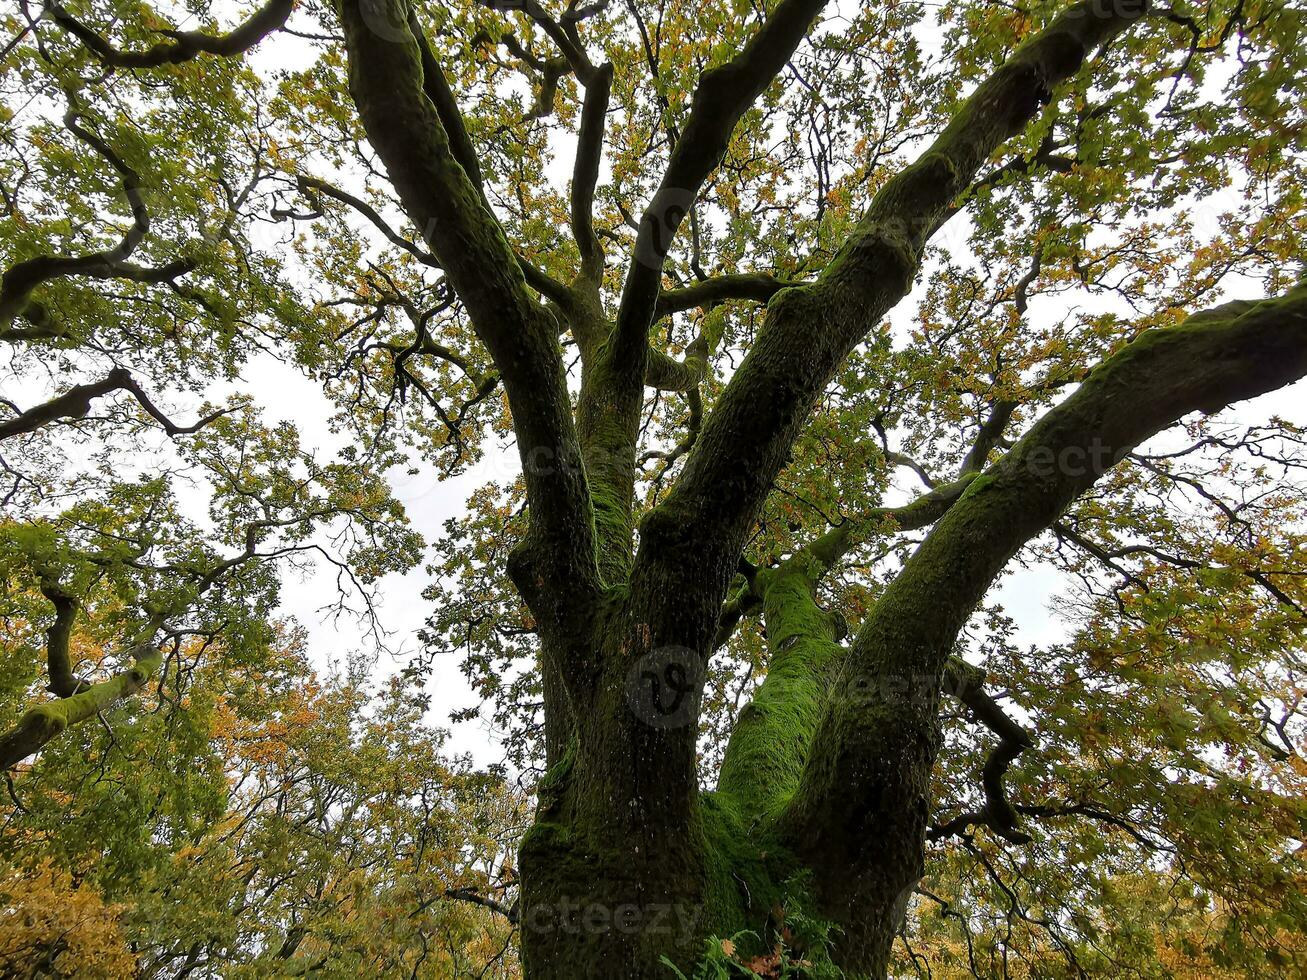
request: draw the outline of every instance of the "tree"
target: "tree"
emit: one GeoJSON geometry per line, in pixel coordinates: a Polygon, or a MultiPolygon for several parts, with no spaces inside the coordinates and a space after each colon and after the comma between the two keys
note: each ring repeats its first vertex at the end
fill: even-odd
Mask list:
{"type": "MultiPolygon", "coordinates": [[[[22,450],[9,500],[58,495],[32,478],[57,426],[93,429],[92,407],[117,391],[214,472],[227,555],[138,487],[100,510],[14,526],[9,581],[29,605],[29,646],[45,640],[52,693],[4,739],[6,765],[138,690],[163,656],[157,638],[226,634],[229,625],[168,626],[176,616],[204,617],[210,591],[308,542],[312,523],[347,518],[375,537],[334,560],[376,575],[417,560],[381,474],[397,463],[464,472],[498,432],[516,443],[521,478],[481,488],[438,547],[430,655],[460,649],[523,765],[540,759],[536,815],[519,851],[521,956],[528,977],[659,976],[700,971],[878,976],[917,969],[1081,975],[1132,969],[1161,976],[1183,956],[1250,971],[1303,960],[1301,697],[1304,559],[1301,430],[1278,417],[1249,427],[1219,413],[1307,375],[1307,293],[1302,285],[1304,11],[1290,0],[1158,6],[1141,0],[949,5],[932,24],[921,4],[546,2],[429,5],[412,0],[274,1],[188,30],[145,5],[48,4],[13,21],[0,340],[59,359],[64,377],[112,361],[110,369],[0,423],[22,450]],[[363,449],[326,468],[261,435],[249,478],[235,416],[204,409],[192,436],[155,407],[136,375],[198,387],[266,348],[322,380],[363,449]],[[1023,648],[993,594],[1014,563],[1037,557],[1068,573],[1066,642],[1023,648]],[[136,667],[88,684],[66,670],[69,626],[93,602],[123,621],[136,667]],[[1163,890],[1176,901],[1133,933],[1119,921],[1163,890]],[[903,472],[925,491],[896,504],[903,472]],[[1265,298],[1217,303],[1227,289],[1265,298]]],[[[238,623],[274,585],[265,579],[221,604],[238,623]]]]}

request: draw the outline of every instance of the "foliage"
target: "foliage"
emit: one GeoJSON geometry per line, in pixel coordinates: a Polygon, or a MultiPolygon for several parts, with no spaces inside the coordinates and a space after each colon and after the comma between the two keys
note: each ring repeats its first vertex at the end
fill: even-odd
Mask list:
{"type": "MultiPolygon", "coordinates": [[[[845,973],[831,961],[828,945],[834,926],[807,917],[795,909],[777,909],[776,937],[769,947],[760,943],[757,934],[745,930],[727,939],[713,938],[707,942],[705,955],[696,968],[693,980],[729,980],[733,977],[746,977],[752,980],[843,980],[845,973]]],[[[663,959],[671,972],[680,980],[691,980],[669,960],[663,959]]]]}
{"type": "Polygon", "coordinates": [[[26,871],[7,866],[0,891],[6,910],[0,921],[0,963],[7,977],[39,976],[112,978],[131,974],[135,964],[122,935],[118,919],[121,908],[105,904],[94,888],[81,884],[74,886],[70,875],[44,863],[26,871]]]}
{"type": "Polygon", "coordinates": [[[46,752],[45,766],[18,769],[9,786],[15,806],[0,835],[11,880],[32,889],[7,922],[28,922],[5,951],[20,974],[48,956],[67,975],[92,975],[98,955],[108,963],[102,975],[172,976],[187,968],[229,977],[353,972],[426,976],[511,975],[510,930],[485,909],[448,899],[448,892],[464,889],[488,895],[513,888],[512,837],[522,820],[521,801],[497,777],[472,771],[466,759],[449,759],[442,751],[443,733],[423,723],[423,700],[398,682],[370,691],[365,661],[334,678],[321,679],[304,664],[301,638],[283,634],[280,646],[248,665],[196,669],[178,700],[130,718],[122,710],[105,716],[113,737],[95,728],[46,752]],[[54,918],[48,922],[23,911],[29,905],[54,918]]]}

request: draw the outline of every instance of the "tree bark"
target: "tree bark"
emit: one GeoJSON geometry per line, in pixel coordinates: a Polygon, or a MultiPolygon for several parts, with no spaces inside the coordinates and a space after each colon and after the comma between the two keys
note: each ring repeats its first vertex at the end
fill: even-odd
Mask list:
{"type": "Polygon", "coordinates": [[[6,770],[32,755],[69,727],[84,722],[142,689],[162,664],[163,654],[157,647],[144,645],[133,651],[136,660],[132,666],[98,683],[80,686],[78,693],[41,704],[26,711],[14,727],[0,736],[0,771],[6,770]]]}

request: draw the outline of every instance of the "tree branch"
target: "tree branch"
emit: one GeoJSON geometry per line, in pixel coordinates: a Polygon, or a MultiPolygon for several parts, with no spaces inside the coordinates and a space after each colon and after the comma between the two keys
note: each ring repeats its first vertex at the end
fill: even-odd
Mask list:
{"type": "Polygon", "coordinates": [[[439,269],[439,263],[427,250],[398,234],[372,206],[365,201],[318,178],[298,173],[296,177],[297,187],[317,210],[322,210],[316,195],[322,194],[350,207],[364,217],[385,236],[388,241],[411,254],[421,262],[439,269]]]}
{"type": "Polygon", "coordinates": [[[469,902],[488,909],[502,916],[512,925],[518,925],[518,905],[507,906],[497,900],[481,895],[474,888],[449,888],[444,893],[445,897],[455,900],[469,902]]]}
{"type": "Polygon", "coordinates": [[[103,681],[88,685],[72,696],[45,703],[26,711],[14,728],[0,736],[0,770],[6,770],[33,754],[66,729],[89,719],[141,689],[162,663],[163,655],[159,648],[147,642],[136,645],[131,651],[133,666],[103,681]]]}
{"type": "Polygon", "coordinates": [[[759,570],[744,566],[745,584],[723,608],[713,649],[725,643],[741,617],[759,607],[763,610],[769,656],[767,676],[737,720],[722,762],[719,790],[735,797],[750,813],[772,814],[785,805],[796,787],[827,695],[828,671],[846,653],[839,644],[848,632],[841,617],[824,612],[816,602],[818,583],[849,550],[873,531],[895,525],[898,530],[912,530],[936,522],[960,497],[975,476],[970,473],[949,486],[938,488],[898,508],[876,508],[829,530],[776,567],[759,570]]]}
{"type": "Polygon", "coordinates": [[[658,188],[639,222],[636,243],[623,290],[615,332],[614,362],[626,368],[629,377],[639,381],[648,347],[647,335],[659,296],[662,265],[677,231],[707,177],[721,162],[738,121],[786,64],[824,6],[827,0],[781,0],[755,35],[731,61],[705,72],[692,98],[690,113],[671,153],[668,165],[658,188]]]}
{"type": "MultiPolygon", "coordinates": [[[[641,547],[633,574],[658,579],[665,567],[694,567],[702,576],[688,590],[722,595],[748,531],[820,393],[849,352],[910,289],[926,241],[991,153],[1025,126],[1051,94],[1052,86],[1074,74],[1089,51],[1128,28],[1142,12],[1137,4],[1123,11],[1090,0],[1070,7],[1046,29],[1026,42],[974,92],[945,130],[919,160],[889,181],[875,197],[856,230],[815,284],[780,291],[771,298],[760,334],[709,418],[677,484],[641,527],[641,547]]],[[[691,646],[707,645],[707,635],[662,639],[691,646]]]]}
{"type": "MultiPolygon", "coordinates": [[[[548,35],[562,53],[572,70],[584,83],[588,83],[595,70],[579,40],[575,26],[582,17],[574,10],[564,16],[564,23],[560,23],[552,18],[536,0],[518,0],[515,4],[548,35]]],[[[506,5],[495,0],[477,0],[481,5],[494,9],[503,9],[506,5]]]]}
{"type": "Polygon", "coordinates": [[[613,76],[613,65],[605,64],[597,69],[592,79],[586,82],[586,93],[582,109],[576,156],[574,164],[570,202],[571,227],[581,258],[581,274],[596,284],[602,278],[604,254],[593,225],[593,201],[603,152],[606,116],[613,76]]]}
{"type": "MultiPolygon", "coordinates": [[[[539,618],[560,624],[597,594],[599,584],[590,496],[572,416],[554,317],[530,296],[522,268],[496,220],[457,154],[444,121],[425,91],[422,47],[412,32],[395,40],[374,32],[360,0],[343,0],[339,7],[349,61],[349,87],[370,140],[381,159],[410,219],[420,229],[468,312],[474,329],[500,371],[513,415],[530,508],[530,531],[510,563],[510,573],[539,618]],[[545,582],[569,581],[570,590],[546,590],[545,582]]],[[[398,0],[386,0],[392,23],[407,24],[407,16],[398,0]]]]}
{"type": "Polygon", "coordinates": [[[484,200],[483,184],[479,161],[463,120],[456,98],[417,18],[416,10],[410,6],[408,14],[409,29],[418,46],[421,66],[423,91],[436,110],[449,141],[450,152],[462,167],[468,178],[484,200]]]}
{"type": "Polygon", "coordinates": [[[196,266],[190,259],[179,259],[158,268],[146,268],[126,261],[149,232],[150,218],[144,202],[139,175],[104,140],[79,124],[77,110],[71,106],[64,118],[66,128],[105,159],[120,174],[122,188],[130,207],[133,221],[115,247],[75,257],[44,254],[15,263],[0,278],[0,327],[7,326],[28,307],[32,292],[45,282],[69,276],[83,276],[95,279],[119,278],[144,283],[158,283],[170,281],[192,270],[196,266]]]}
{"type": "Polygon", "coordinates": [[[864,542],[872,531],[890,525],[897,531],[910,531],[926,527],[938,521],[963,494],[974,478],[975,473],[967,473],[951,484],[940,486],[900,507],[883,507],[875,508],[860,516],[845,521],[814,540],[799,553],[803,560],[814,560],[823,572],[833,567],[851,550],[864,542]]]}
{"type": "MultiPolygon", "coordinates": [[[[787,559],[781,567],[801,571],[814,586],[851,550],[865,542],[876,531],[913,531],[933,524],[959,499],[976,474],[966,474],[953,483],[938,487],[902,506],[874,508],[861,515],[849,518],[818,537],[787,559]]],[[[751,575],[742,587],[724,603],[718,620],[716,633],[710,649],[714,652],[727,642],[741,619],[762,605],[761,583],[751,575]]]]}
{"type": "Polygon", "coordinates": [[[230,409],[217,411],[188,426],[180,426],[171,421],[161,410],[156,407],[139,385],[124,368],[115,368],[101,381],[75,386],[64,393],[13,418],[0,423],[0,440],[34,431],[57,420],[65,418],[84,418],[90,411],[92,400],[118,390],[125,390],[131,393],[144,410],[159,423],[170,436],[194,433],[216,419],[228,413],[230,409]]]}
{"type": "Polygon", "coordinates": [[[1276,389],[1307,374],[1307,286],[1281,297],[1253,303],[1237,302],[1193,315],[1181,326],[1146,331],[1095,369],[1069,398],[1045,414],[1004,457],[972,481],[965,494],[943,517],[887,589],[858,632],[806,766],[802,784],[783,820],[784,834],[805,858],[814,862],[830,908],[875,897],[892,907],[892,897],[919,877],[931,771],[936,750],[939,682],[958,632],[1010,557],[1139,443],[1193,411],[1214,412],[1231,403],[1276,389]]]}
{"type": "Polygon", "coordinates": [[[86,686],[73,673],[70,649],[72,630],[80,605],[76,597],[64,591],[54,579],[48,579],[42,582],[41,592],[55,606],[56,617],[47,631],[47,658],[50,691],[60,698],[72,697],[86,686]]]}
{"type": "Polygon", "coordinates": [[[931,831],[927,839],[936,840],[956,834],[975,823],[985,823],[1001,836],[1014,843],[1026,843],[1030,838],[1018,829],[1017,813],[1007,800],[1002,781],[1009,767],[1022,752],[1034,745],[1033,737],[1011,718],[984,688],[985,676],[984,671],[956,657],[949,657],[944,670],[944,689],[968,707],[979,721],[999,737],[999,743],[990,751],[982,770],[982,785],[986,800],[985,808],[978,813],[966,813],[931,831]]]}
{"type": "Polygon", "coordinates": [[[116,48],[100,34],[76,18],[56,0],[47,0],[46,8],[57,24],[84,44],[96,58],[108,66],[124,68],[146,68],[179,63],[194,59],[201,54],[228,57],[242,53],[284,25],[293,8],[294,0],[270,0],[247,20],[227,34],[213,35],[198,31],[159,30],[173,40],[154,45],[143,51],[129,51],[116,48]]]}
{"type": "Polygon", "coordinates": [[[663,290],[658,296],[654,316],[656,320],[673,313],[735,299],[746,299],[765,303],[780,290],[804,283],[781,280],[767,272],[719,275],[702,280],[685,287],[663,290]]]}
{"type": "Polygon", "coordinates": [[[1016,401],[998,400],[992,404],[989,413],[980,426],[973,444],[962,465],[960,473],[979,473],[987,464],[989,455],[1001,442],[1003,433],[1018,405],[1016,401]]]}

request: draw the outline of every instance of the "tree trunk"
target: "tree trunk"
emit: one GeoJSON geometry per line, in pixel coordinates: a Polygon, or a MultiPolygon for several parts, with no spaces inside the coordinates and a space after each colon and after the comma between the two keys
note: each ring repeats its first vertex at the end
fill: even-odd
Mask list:
{"type": "MultiPolygon", "coordinates": [[[[896,837],[882,836],[888,860],[878,881],[894,883],[875,891],[859,887],[854,901],[842,874],[799,858],[811,842],[794,839],[784,821],[843,656],[842,622],[819,609],[813,595],[816,577],[800,563],[761,573],[754,585],[767,624],[770,662],[767,678],[736,723],[715,791],[698,791],[694,751],[704,658],[686,646],[649,647],[648,630],[627,614],[596,639],[600,663],[612,664],[596,684],[590,711],[579,712],[566,751],[552,764],[541,785],[537,819],[523,842],[519,862],[524,887],[520,921],[523,962],[531,978],[607,977],[672,978],[669,961],[690,976],[709,942],[749,932],[760,953],[772,948],[786,914],[799,910],[837,926],[834,954],[857,975],[884,976],[890,947],[922,863],[925,807],[913,807],[914,819],[895,826],[896,837]]],[[[911,753],[915,785],[925,788],[934,754],[931,736],[911,753]]]]}
{"type": "Polygon", "coordinates": [[[697,658],[674,651],[638,651],[627,617],[621,616],[595,639],[593,663],[610,664],[587,693],[590,704],[585,712],[573,712],[573,727],[562,755],[553,762],[540,786],[537,819],[522,844],[519,862],[523,883],[521,926],[523,962],[531,977],[624,976],[670,977],[659,957],[666,955],[683,964],[693,959],[705,936],[717,932],[721,916],[709,913],[711,851],[705,827],[717,822],[704,814],[705,801],[695,793],[692,731],[698,696],[686,692],[698,671],[697,658]]]}
{"type": "MultiPolygon", "coordinates": [[[[924,811],[917,835],[884,840],[882,848],[895,868],[907,870],[902,887],[889,887],[890,877],[876,900],[865,889],[842,889],[839,874],[829,880],[838,887],[817,895],[810,889],[816,870],[797,859],[773,827],[742,810],[725,792],[699,793],[688,831],[674,831],[654,818],[644,823],[617,818],[597,824],[543,806],[520,851],[522,880],[521,949],[526,975],[532,978],[621,977],[669,979],[668,961],[690,976],[709,942],[751,931],[760,952],[772,946],[785,917],[797,909],[836,925],[831,954],[851,976],[884,977],[892,944],[923,861],[924,811]]],[[[551,779],[550,791],[561,789],[553,780],[585,782],[575,768],[551,779]]]]}

